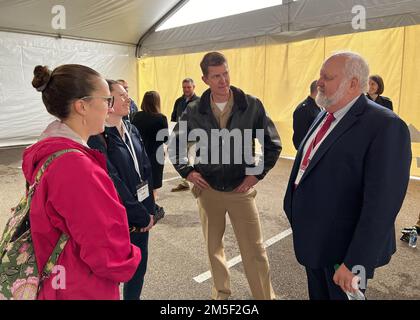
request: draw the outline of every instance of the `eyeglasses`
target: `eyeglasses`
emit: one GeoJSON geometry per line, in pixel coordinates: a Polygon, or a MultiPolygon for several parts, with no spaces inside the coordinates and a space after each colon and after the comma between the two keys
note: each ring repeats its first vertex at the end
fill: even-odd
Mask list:
{"type": "Polygon", "coordinates": [[[106,100],[108,104],[108,108],[112,108],[114,104],[114,96],[86,96],[79,99],[83,100],[88,99],[93,99],[97,98],[101,99],[106,100]]]}

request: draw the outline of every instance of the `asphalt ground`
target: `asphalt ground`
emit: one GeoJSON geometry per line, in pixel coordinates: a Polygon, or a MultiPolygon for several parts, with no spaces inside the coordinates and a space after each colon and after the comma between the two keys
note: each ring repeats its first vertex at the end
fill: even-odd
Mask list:
{"type": "MultiPolygon", "coordinates": [[[[180,182],[178,174],[169,163],[165,166],[163,187],[159,191],[158,203],[165,208],[166,215],[150,232],[148,269],[142,295],[143,300],[205,300],[210,298],[212,279],[207,277],[205,273],[209,270],[207,257],[196,202],[190,191],[173,193],[169,191],[180,182]],[[201,277],[201,282],[196,282],[195,277],[201,277]]],[[[270,263],[273,287],[280,299],[293,300],[308,299],[305,271],[295,260],[290,226],[282,209],[283,198],[292,164],[292,160],[280,159],[275,167],[256,187],[258,193],[256,199],[260,214],[264,239],[270,241],[267,251],[270,263]]],[[[403,299],[420,300],[420,245],[415,249],[408,247],[407,243],[400,241],[397,233],[397,250],[389,265],[376,270],[374,279],[369,282],[366,294],[369,299],[399,300],[403,299]]],[[[0,231],[2,232],[12,206],[16,205],[24,191],[24,180],[20,167],[23,148],[0,149],[0,231]]],[[[228,218],[224,241],[227,260],[233,260],[234,265],[230,267],[232,295],[232,299],[237,300],[252,299],[242,265],[239,259],[240,253],[228,218]]],[[[403,206],[397,218],[396,227],[397,232],[403,227],[413,225],[417,220],[420,209],[420,181],[411,180],[403,206]]]]}

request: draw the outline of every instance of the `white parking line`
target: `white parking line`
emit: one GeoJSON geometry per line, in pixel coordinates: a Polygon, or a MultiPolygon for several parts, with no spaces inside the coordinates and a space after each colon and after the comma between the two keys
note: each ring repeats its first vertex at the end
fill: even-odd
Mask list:
{"type": "MultiPolygon", "coordinates": [[[[286,237],[293,233],[292,232],[291,228],[288,229],[273,237],[269,239],[264,242],[264,248],[266,248],[286,237]]],[[[193,278],[196,282],[201,283],[211,278],[211,273],[212,272],[208,271],[207,272],[200,274],[200,275],[193,278]]],[[[238,255],[232,259],[227,262],[228,269],[234,266],[242,261],[241,255],[238,255]]]]}

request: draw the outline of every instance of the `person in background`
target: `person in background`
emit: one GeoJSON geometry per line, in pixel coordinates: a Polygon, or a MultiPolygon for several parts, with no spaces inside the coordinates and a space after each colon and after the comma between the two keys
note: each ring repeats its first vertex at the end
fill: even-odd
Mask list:
{"type": "Polygon", "coordinates": [[[377,103],[382,106],[387,108],[393,111],[393,104],[391,100],[387,97],[381,96],[381,95],[384,91],[384,83],[382,78],[378,75],[373,75],[369,77],[369,90],[367,94],[366,95],[369,99],[377,103]]]}
{"type": "Polygon", "coordinates": [[[292,141],[297,151],[300,144],[303,139],[304,138],[313,122],[321,110],[319,106],[316,104],[315,100],[317,93],[317,82],[316,80],[311,83],[310,88],[310,94],[303,102],[298,105],[293,114],[293,129],[294,131],[292,141]]]}
{"type": "Polygon", "coordinates": [[[104,133],[89,138],[88,145],[93,149],[97,149],[106,155],[108,170],[125,208],[128,221],[131,242],[142,251],[142,259],[133,277],[124,284],[123,293],[124,300],[138,300],[141,294],[148,261],[148,249],[149,231],[154,223],[155,205],[153,195],[152,173],[151,166],[138,130],[128,121],[123,119],[129,112],[130,100],[127,93],[121,85],[115,81],[107,80],[109,89],[114,99],[114,112],[107,118],[104,133]]]}
{"type": "MultiPolygon", "coordinates": [[[[130,110],[128,115],[123,117],[123,120],[128,120],[131,122],[134,116],[138,111],[138,108],[136,104],[133,99],[130,98],[130,110]]],[[[120,79],[116,81],[122,85],[126,92],[129,93],[129,87],[127,82],[123,79],[120,79]]]]}
{"type": "Polygon", "coordinates": [[[152,166],[153,187],[153,191],[156,201],[158,198],[158,189],[162,187],[163,172],[164,166],[164,154],[158,154],[158,150],[167,139],[161,141],[157,141],[158,132],[164,130],[165,137],[168,137],[168,124],[166,116],[161,113],[161,102],[159,93],[155,91],[146,91],[141,104],[141,111],[134,116],[132,123],[138,130],[144,142],[145,147],[152,166]]]}
{"type": "Polygon", "coordinates": [[[87,146],[86,142],[90,136],[98,134],[104,130],[104,122],[112,112],[113,100],[106,82],[97,71],[83,65],[67,64],[55,68],[52,72],[45,66],[37,66],[34,70],[33,87],[42,94],[42,99],[48,112],[59,119],[49,124],[41,136],[39,141],[24,151],[22,168],[27,182],[32,185],[39,169],[53,153],[67,149],[75,149],[77,152],[68,152],[53,161],[46,171],[37,187],[31,203],[30,214],[31,230],[38,270],[42,270],[62,233],[70,237],[56,263],[65,269],[65,289],[57,289],[53,276],[44,280],[38,295],[39,300],[90,300],[95,299],[108,300],[119,299],[119,283],[130,280],[139,265],[141,257],[140,249],[130,243],[127,218],[124,207],[120,203],[117,192],[106,170],[105,160],[103,155],[87,146]]]}
{"type": "MultiPolygon", "coordinates": [[[[200,98],[200,97],[196,95],[194,91],[195,89],[195,85],[193,79],[189,78],[185,78],[182,82],[183,95],[176,100],[174,106],[171,116],[171,122],[178,122],[182,114],[185,110],[188,104],[200,98]]],[[[187,179],[182,179],[181,183],[177,186],[171,189],[171,193],[172,192],[184,191],[189,190],[189,185],[187,179]]]]}

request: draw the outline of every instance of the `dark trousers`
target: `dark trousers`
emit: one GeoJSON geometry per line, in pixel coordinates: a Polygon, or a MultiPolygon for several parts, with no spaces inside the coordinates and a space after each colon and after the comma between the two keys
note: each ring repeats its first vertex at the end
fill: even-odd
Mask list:
{"type": "Polygon", "coordinates": [[[141,233],[135,233],[130,233],[131,243],[140,248],[141,250],[141,261],[134,275],[130,281],[124,284],[123,289],[123,300],[140,300],[140,297],[144,281],[144,277],[146,272],[147,267],[148,255],[148,244],[149,232],[141,233]]]}
{"type": "MultiPolygon", "coordinates": [[[[341,288],[341,287],[334,283],[333,279],[335,272],[334,267],[329,268],[317,269],[313,269],[306,267],[307,278],[308,282],[309,300],[348,300],[347,296],[341,288]]],[[[373,278],[373,271],[367,273],[367,278],[373,278]]],[[[360,289],[364,294],[366,289],[360,289]]],[[[367,286],[367,279],[366,284],[367,286]]]]}

